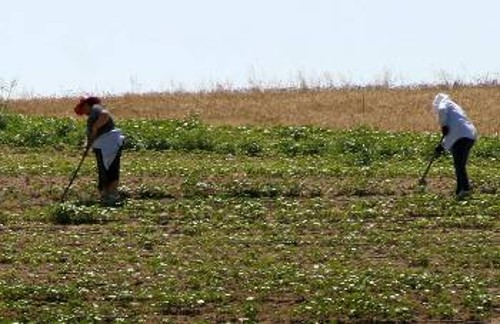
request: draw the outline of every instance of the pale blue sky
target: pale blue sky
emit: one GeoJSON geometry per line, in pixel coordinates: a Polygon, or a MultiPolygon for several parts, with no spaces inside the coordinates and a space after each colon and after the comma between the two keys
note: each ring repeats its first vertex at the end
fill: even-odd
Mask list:
{"type": "Polygon", "coordinates": [[[234,87],[248,87],[251,80],[264,85],[284,86],[298,83],[300,74],[311,83],[331,81],[335,83],[349,82],[360,83],[381,80],[388,71],[393,80],[405,82],[433,82],[445,76],[462,79],[489,77],[500,78],[500,44],[498,36],[500,31],[500,0],[418,0],[413,1],[393,0],[162,0],[88,0],[81,2],[66,0],[11,0],[1,3],[2,17],[0,21],[0,82],[17,81],[16,95],[72,95],[84,93],[111,93],[161,91],[178,89],[193,90],[211,88],[217,83],[230,84],[234,87]]]}

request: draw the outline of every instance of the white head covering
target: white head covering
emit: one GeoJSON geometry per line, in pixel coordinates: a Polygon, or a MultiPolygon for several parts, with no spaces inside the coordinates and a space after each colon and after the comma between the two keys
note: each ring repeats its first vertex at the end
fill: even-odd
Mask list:
{"type": "Polygon", "coordinates": [[[444,93],[438,93],[435,97],[433,103],[434,112],[437,113],[439,108],[439,106],[444,100],[448,100],[450,98],[449,95],[448,95],[444,93]]]}

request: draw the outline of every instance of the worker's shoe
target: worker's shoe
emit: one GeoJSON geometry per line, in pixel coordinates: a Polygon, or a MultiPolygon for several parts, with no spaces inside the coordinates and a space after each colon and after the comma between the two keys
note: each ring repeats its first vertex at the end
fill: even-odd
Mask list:
{"type": "Polygon", "coordinates": [[[111,207],[119,205],[121,202],[121,198],[119,194],[106,194],[101,197],[101,203],[105,206],[111,207]]]}
{"type": "Polygon", "coordinates": [[[465,199],[471,196],[472,193],[471,190],[461,190],[461,191],[457,193],[457,199],[462,200],[460,199],[465,199]]]}

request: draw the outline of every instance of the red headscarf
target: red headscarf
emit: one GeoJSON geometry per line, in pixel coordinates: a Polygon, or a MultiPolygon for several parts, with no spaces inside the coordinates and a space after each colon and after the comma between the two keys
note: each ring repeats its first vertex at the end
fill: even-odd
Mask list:
{"type": "Polygon", "coordinates": [[[93,96],[88,96],[90,97],[82,97],[79,102],[74,108],[75,113],[78,115],[84,115],[85,113],[85,105],[89,105],[92,106],[96,104],[101,104],[101,99],[97,97],[93,96]]]}

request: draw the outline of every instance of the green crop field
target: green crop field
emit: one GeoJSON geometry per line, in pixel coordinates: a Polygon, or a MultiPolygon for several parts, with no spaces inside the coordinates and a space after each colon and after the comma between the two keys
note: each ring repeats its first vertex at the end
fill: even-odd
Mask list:
{"type": "Polygon", "coordinates": [[[65,203],[58,202],[81,156],[85,122],[72,119],[3,113],[0,117],[0,318],[7,322],[163,322],[295,322],[340,321],[500,321],[500,204],[498,188],[500,181],[500,138],[496,135],[482,136],[473,150],[468,171],[475,187],[473,196],[465,201],[453,198],[454,176],[451,158],[445,155],[432,166],[426,188],[417,185],[438,140],[438,135],[424,132],[388,132],[367,127],[339,130],[309,126],[212,126],[193,116],[172,120],[118,119],[118,123],[128,137],[122,159],[121,192],[126,198],[120,207],[102,207],[98,202],[93,156],[86,159],[65,203]]]}

